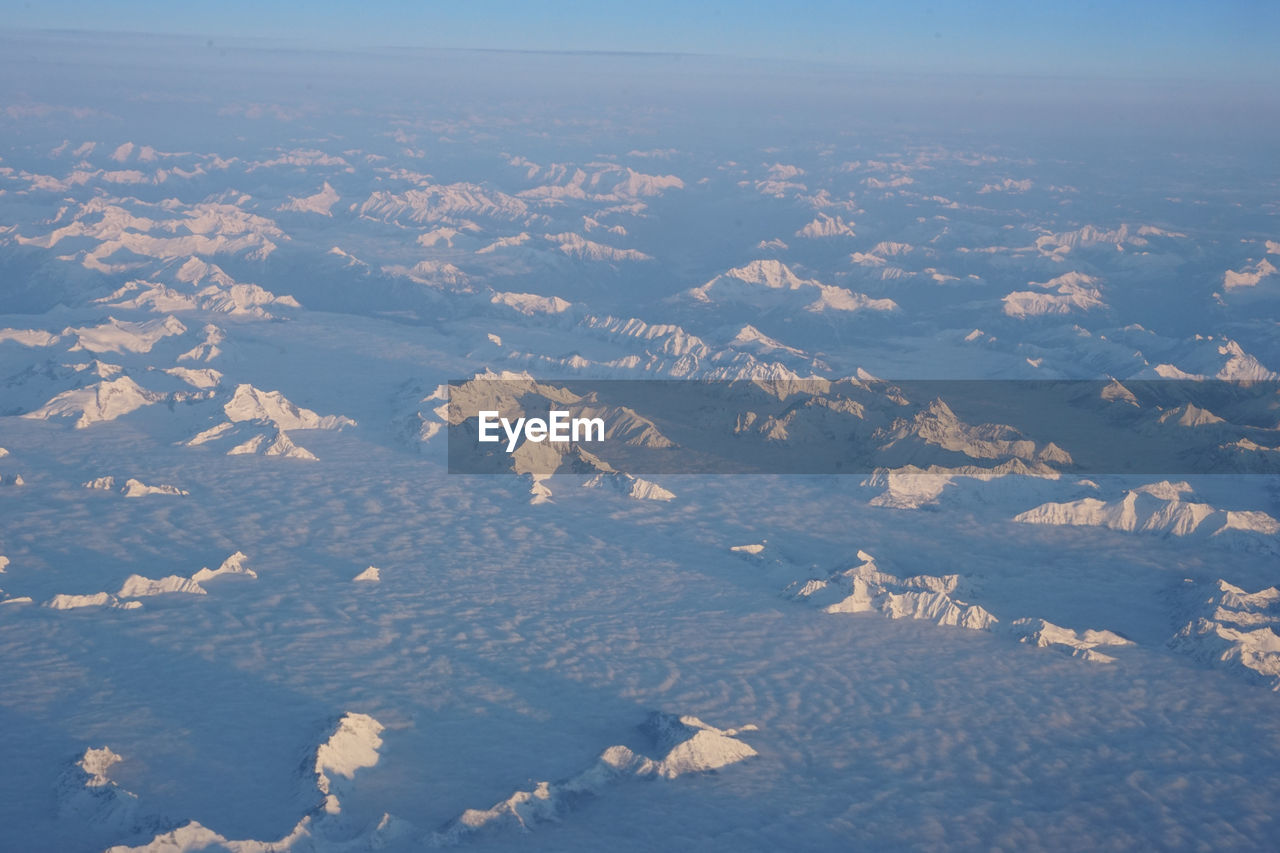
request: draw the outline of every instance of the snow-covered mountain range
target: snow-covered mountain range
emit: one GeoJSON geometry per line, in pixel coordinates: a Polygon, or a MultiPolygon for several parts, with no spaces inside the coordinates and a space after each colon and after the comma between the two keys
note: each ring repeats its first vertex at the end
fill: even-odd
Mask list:
{"type": "Polygon", "coordinates": [[[1084,110],[1069,87],[1016,101],[1044,122],[1016,132],[991,124],[996,82],[966,78],[914,105],[899,82],[697,56],[406,51],[359,54],[67,32],[0,36],[0,392],[0,851],[404,851],[456,846],[532,850],[1271,849],[1280,794],[1280,563],[1280,233],[1274,224],[1277,162],[1250,122],[1198,121],[1196,133],[1121,134],[1135,112],[1084,110]],[[553,409],[603,422],[603,441],[477,443],[477,412],[540,418],[553,409]]]}

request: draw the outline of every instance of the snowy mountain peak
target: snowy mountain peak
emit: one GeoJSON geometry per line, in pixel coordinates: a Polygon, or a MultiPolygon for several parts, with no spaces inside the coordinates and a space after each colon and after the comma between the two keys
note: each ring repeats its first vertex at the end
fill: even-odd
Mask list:
{"type": "Polygon", "coordinates": [[[1170,647],[1207,664],[1240,674],[1249,680],[1280,691],[1280,595],[1280,589],[1274,586],[1251,593],[1220,578],[1210,593],[1200,584],[1189,586],[1186,592],[1193,598],[1199,593],[1190,610],[1191,618],[1168,643],[1170,647]]]}
{"type": "Polygon", "coordinates": [[[291,196],[288,201],[280,206],[277,210],[310,213],[326,216],[332,216],[332,208],[340,199],[340,194],[325,180],[320,190],[309,196],[297,197],[291,196]]]}
{"type": "Polygon", "coordinates": [[[800,307],[809,312],[870,310],[877,311],[893,311],[899,308],[892,299],[875,299],[863,294],[797,276],[787,265],[776,259],[760,259],[718,275],[702,285],[686,291],[684,295],[696,302],[705,303],[721,302],[742,303],[759,307],[774,306],[778,299],[787,299],[786,293],[801,291],[812,301],[800,307]]]}
{"type": "Polygon", "coordinates": [[[69,351],[87,350],[96,353],[110,352],[125,353],[148,353],[162,338],[184,334],[188,329],[175,317],[170,315],[163,318],[139,322],[127,322],[108,316],[106,323],[93,327],[67,328],[61,333],[65,337],[74,337],[76,341],[69,351]]]}
{"type": "Polygon", "coordinates": [[[75,428],[83,429],[98,423],[112,421],[145,406],[161,401],[165,396],[145,390],[126,374],[116,378],[60,393],[38,409],[23,415],[24,418],[46,420],[57,417],[76,417],[75,428]]]}
{"type": "Polygon", "coordinates": [[[314,767],[319,791],[324,795],[324,811],[328,814],[335,814],[341,811],[340,797],[349,787],[349,783],[359,769],[371,767],[377,764],[382,740],[380,736],[385,727],[371,716],[359,713],[347,713],[339,720],[335,732],[317,748],[314,767]]]}
{"type": "Polygon", "coordinates": [[[650,758],[624,745],[606,747],[594,762],[570,777],[554,782],[546,781],[536,782],[527,790],[519,790],[489,808],[468,809],[427,840],[431,846],[455,846],[482,833],[487,835],[505,831],[523,833],[531,831],[541,824],[556,822],[585,799],[602,794],[614,784],[627,778],[673,779],[686,775],[715,771],[756,756],[758,752],[738,738],[741,734],[756,731],[754,724],[735,729],[718,729],[694,716],[653,711],[639,729],[651,741],[659,758],[650,758]]]}
{"type": "Polygon", "coordinates": [[[190,284],[201,284],[207,279],[213,283],[228,287],[233,286],[236,282],[217,265],[192,255],[178,269],[175,276],[178,281],[190,284]]]}
{"type": "Polygon", "coordinates": [[[332,430],[356,425],[355,421],[339,415],[321,416],[311,410],[299,407],[291,402],[279,391],[264,391],[246,383],[238,384],[231,399],[222,408],[231,422],[266,421],[281,429],[319,429],[332,430]]]}
{"type": "Polygon", "coordinates": [[[1185,427],[1196,427],[1208,425],[1226,423],[1224,419],[1192,403],[1187,403],[1164,412],[1158,417],[1158,421],[1163,424],[1174,424],[1185,427]]]}
{"type": "Polygon", "coordinates": [[[230,575],[241,575],[251,578],[257,578],[257,573],[247,565],[248,557],[240,551],[236,551],[225,559],[217,569],[202,568],[190,578],[197,583],[203,583],[215,577],[230,575]]]}
{"type": "Polygon", "coordinates": [[[1041,288],[1043,291],[1017,291],[1007,294],[1003,300],[1003,312],[1010,317],[1025,318],[1030,316],[1067,314],[1077,311],[1085,311],[1107,307],[1101,298],[1101,291],[1097,286],[1097,278],[1073,271],[1056,277],[1044,282],[1028,282],[1034,287],[1041,288]]]}
{"type": "Polygon", "coordinates": [[[1077,631],[1059,626],[1040,618],[1022,618],[1010,623],[1009,630],[1020,642],[1043,648],[1057,649],[1073,657],[1096,663],[1114,663],[1114,657],[1098,650],[1099,647],[1114,647],[1134,645],[1132,641],[1114,632],[1105,630],[1091,630],[1077,631]]]}
{"type": "Polygon", "coordinates": [[[760,259],[751,262],[745,266],[729,270],[725,275],[752,284],[756,284],[775,289],[796,289],[812,282],[799,278],[787,265],[776,259],[760,259]]]}
{"type": "Polygon", "coordinates": [[[1190,491],[1190,484],[1162,481],[1128,490],[1119,500],[1107,501],[1092,497],[1066,503],[1047,503],[1014,516],[1014,521],[1018,523],[1102,527],[1122,531],[1159,532],[1174,536],[1200,535],[1234,544],[1255,544],[1267,548],[1270,538],[1280,533],[1280,522],[1260,511],[1225,511],[1204,503],[1184,500],[1182,496],[1190,491]],[[1240,534],[1250,538],[1239,539],[1240,534]]]}
{"type": "Polygon", "coordinates": [[[802,357],[806,355],[802,350],[788,346],[763,333],[753,326],[749,324],[743,326],[735,336],[730,340],[729,345],[738,347],[751,346],[766,352],[779,351],[802,357]]]}
{"type": "Polygon", "coordinates": [[[979,605],[967,603],[954,596],[960,581],[959,575],[899,577],[880,571],[869,554],[859,551],[859,558],[865,558],[861,564],[849,569],[837,571],[824,580],[812,580],[791,585],[795,596],[822,605],[826,613],[849,613],[878,612],[891,619],[913,618],[931,621],[939,625],[964,627],[975,630],[990,630],[999,620],[979,605]]]}

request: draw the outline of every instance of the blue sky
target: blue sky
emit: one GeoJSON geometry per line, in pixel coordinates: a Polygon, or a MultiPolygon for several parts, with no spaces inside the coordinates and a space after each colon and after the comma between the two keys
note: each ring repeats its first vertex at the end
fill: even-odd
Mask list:
{"type": "Polygon", "coordinates": [[[664,51],[838,62],[885,70],[1231,79],[1265,81],[1280,76],[1280,61],[1274,48],[1275,33],[1280,31],[1280,2],[1174,2],[1073,0],[1054,4],[1009,0],[862,2],[812,0],[787,3],[743,2],[613,2],[516,2],[509,0],[437,3],[390,0],[363,3],[221,0],[211,3],[102,2],[91,0],[42,0],[9,5],[3,17],[9,27],[74,29],[193,34],[216,39],[257,36],[327,47],[407,46],[551,50],[664,51]]]}

